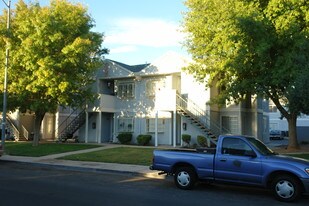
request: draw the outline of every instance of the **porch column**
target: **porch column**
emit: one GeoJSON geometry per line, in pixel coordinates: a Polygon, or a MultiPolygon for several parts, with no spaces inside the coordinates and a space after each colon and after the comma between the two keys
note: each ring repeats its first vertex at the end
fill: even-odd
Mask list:
{"type": "Polygon", "coordinates": [[[85,130],[85,143],[88,143],[88,135],[89,127],[88,129],[89,121],[89,116],[87,111],[86,110],[86,115],[85,130]]]}
{"type": "Polygon", "coordinates": [[[176,131],[176,112],[174,109],[173,114],[173,147],[176,147],[176,134],[177,136],[176,131]]]}
{"type": "MultiPolygon", "coordinates": [[[[59,124],[60,120],[59,115],[59,109],[58,109],[55,115],[55,130],[54,139],[59,139],[59,134],[60,136],[59,131],[59,124]]],[[[17,116],[18,120],[18,129],[20,126],[19,127],[20,122],[20,117],[19,110],[17,110],[18,114],[17,116]]]]}
{"type": "Polygon", "coordinates": [[[97,113],[99,114],[98,124],[96,125],[97,135],[97,143],[101,143],[102,133],[101,129],[102,121],[102,113],[101,112],[97,113]]]}
{"type": "Polygon", "coordinates": [[[155,120],[155,147],[159,146],[158,145],[158,111],[156,111],[155,120]]]}
{"type": "Polygon", "coordinates": [[[112,138],[112,142],[115,142],[116,138],[116,115],[114,112],[113,117],[113,131],[112,138]]]}
{"type": "Polygon", "coordinates": [[[244,111],[243,113],[243,109],[241,108],[240,107],[239,111],[240,109],[238,118],[239,122],[239,134],[244,134],[244,130],[243,132],[242,127],[243,129],[242,124],[242,114],[246,112],[248,111],[244,111]]]}

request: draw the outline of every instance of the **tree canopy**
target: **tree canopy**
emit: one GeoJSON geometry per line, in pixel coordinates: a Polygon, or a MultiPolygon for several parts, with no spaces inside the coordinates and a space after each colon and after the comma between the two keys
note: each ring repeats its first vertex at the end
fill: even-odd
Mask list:
{"type": "MultiPolygon", "coordinates": [[[[35,112],[36,120],[35,139],[38,139],[39,128],[42,120],[46,112],[55,112],[58,105],[67,106],[76,106],[80,105],[92,96],[89,85],[93,82],[93,75],[96,70],[102,63],[102,55],[108,51],[101,47],[103,40],[103,34],[90,30],[95,26],[94,21],[87,12],[87,8],[81,4],[73,4],[66,0],[51,0],[49,6],[42,6],[38,3],[32,3],[26,4],[23,0],[19,0],[12,13],[10,34],[6,34],[6,14],[0,15],[0,46],[5,49],[6,40],[10,43],[10,64],[8,74],[8,107],[10,110],[19,109],[23,111],[29,110],[35,112]]],[[[0,52],[1,68],[2,70],[4,67],[5,52],[0,52]]],[[[0,83],[3,83],[3,78],[1,74],[0,83]]]]}
{"type": "Polygon", "coordinates": [[[289,124],[289,148],[298,148],[296,129],[296,119],[301,113],[309,114],[309,90],[305,88],[309,80],[309,3],[305,0],[187,0],[185,3],[189,10],[184,17],[184,30],[189,34],[185,43],[195,62],[185,69],[191,73],[199,80],[205,82],[207,86],[215,85],[223,89],[214,102],[221,103],[226,100],[240,101],[247,95],[255,95],[271,99],[280,111],[283,117],[287,119],[289,124]]]}

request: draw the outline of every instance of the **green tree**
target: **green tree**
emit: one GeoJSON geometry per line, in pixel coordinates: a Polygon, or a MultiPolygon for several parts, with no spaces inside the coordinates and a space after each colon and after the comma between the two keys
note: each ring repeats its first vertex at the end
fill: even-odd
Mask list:
{"type": "MultiPolygon", "coordinates": [[[[6,27],[5,29],[6,15],[0,16],[0,45],[5,49],[5,43],[9,38],[10,46],[10,65],[8,73],[8,109],[13,110],[18,109],[22,111],[31,111],[35,113],[35,134],[33,142],[34,146],[38,145],[41,125],[44,115],[48,112],[52,113],[56,111],[58,105],[75,107],[80,105],[93,96],[89,85],[93,82],[93,75],[96,70],[102,63],[102,55],[108,51],[101,48],[103,38],[103,34],[91,31],[94,26],[94,21],[87,12],[87,8],[80,4],[73,4],[66,0],[51,0],[49,6],[42,6],[38,3],[31,3],[27,5],[23,0],[19,0],[16,5],[16,9],[12,12],[11,29],[9,36],[5,35],[6,27]]],[[[5,52],[0,52],[1,63],[4,62],[5,52]]],[[[3,78],[1,74],[0,83],[3,84],[3,78]]],[[[1,65],[2,70],[5,65],[1,65]]]]}
{"type": "Polygon", "coordinates": [[[309,73],[309,3],[305,0],[187,0],[185,3],[188,9],[184,16],[184,30],[189,34],[185,43],[195,62],[185,69],[193,74],[198,80],[205,82],[207,86],[216,86],[223,89],[213,101],[220,104],[226,100],[238,102],[249,96],[254,95],[271,99],[280,111],[283,117],[287,119],[289,126],[289,143],[288,148],[293,149],[299,148],[296,131],[296,120],[301,113],[309,114],[309,93],[307,88],[309,73]]]}

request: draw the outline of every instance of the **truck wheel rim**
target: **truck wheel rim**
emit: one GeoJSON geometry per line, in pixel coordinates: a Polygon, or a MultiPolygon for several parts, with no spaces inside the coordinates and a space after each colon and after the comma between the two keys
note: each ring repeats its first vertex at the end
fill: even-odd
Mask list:
{"type": "Polygon", "coordinates": [[[183,171],[179,173],[178,172],[177,180],[179,184],[179,185],[184,186],[188,186],[190,182],[190,176],[187,172],[183,171]]]}
{"type": "Polygon", "coordinates": [[[283,181],[279,181],[276,185],[276,193],[282,198],[286,199],[292,197],[295,191],[294,187],[292,183],[286,180],[281,180],[283,181]]]}

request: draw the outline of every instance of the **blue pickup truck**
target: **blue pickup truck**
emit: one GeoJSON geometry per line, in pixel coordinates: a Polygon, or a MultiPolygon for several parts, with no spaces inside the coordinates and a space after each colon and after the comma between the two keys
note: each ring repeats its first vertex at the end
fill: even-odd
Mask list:
{"type": "Polygon", "coordinates": [[[194,150],[175,149],[167,150],[155,150],[153,154],[153,163],[150,167],[151,170],[155,170],[162,171],[158,174],[164,174],[173,175],[176,186],[181,189],[191,189],[195,184],[197,180],[218,183],[229,183],[243,185],[263,187],[271,189],[274,195],[278,200],[286,202],[291,202],[298,199],[303,193],[309,193],[309,161],[302,159],[279,155],[274,152],[254,137],[227,135],[221,135],[218,140],[216,148],[202,148],[194,150]]]}

